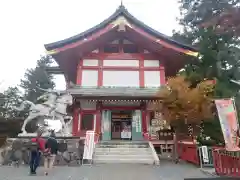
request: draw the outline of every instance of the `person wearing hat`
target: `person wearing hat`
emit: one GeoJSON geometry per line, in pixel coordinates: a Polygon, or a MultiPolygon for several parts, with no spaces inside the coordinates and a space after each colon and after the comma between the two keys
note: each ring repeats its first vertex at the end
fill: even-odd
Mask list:
{"type": "Polygon", "coordinates": [[[36,138],[32,138],[31,140],[30,157],[30,163],[29,161],[30,169],[30,175],[36,175],[36,171],[39,165],[41,159],[41,155],[45,150],[45,140],[41,137],[43,133],[43,132],[40,128],[37,132],[37,134],[36,138]]]}

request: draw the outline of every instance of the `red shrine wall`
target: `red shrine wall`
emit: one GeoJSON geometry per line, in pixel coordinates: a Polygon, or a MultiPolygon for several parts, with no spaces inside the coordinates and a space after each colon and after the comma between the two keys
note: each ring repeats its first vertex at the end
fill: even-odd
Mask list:
{"type": "MultiPolygon", "coordinates": [[[[118,46],[119,50],[118,53],[104,53],[104,50],[101,48],[92,52],[86,56],[79,60],[76,77],[76,84],[84,87],[85,86],[95,87],[104,86],[108,87],[111,86],[146,87],[158,87],[165,84],[165,70],[161,60],[158,56],[142,49],[139,53],[124,53],[123,44],[111,44],[111,47],[118,46]]],[[[137,105],[131,106],[122,105],[114,106],[107,106],[100,102],[95,102],[90,105],[85,102],[84,103],[81,99],[80,106],[75,108],[74,114],[73,125],[73,135],[78,136],[84,137],[86,132],[86,131],[83,127],[83,118],[88,116],[91,117],[89,121],[92,121],[90,129],[94,130],[98,133],[101,133],[101,116],[102,110],[141,110],[142,114],[142,132],[147,132],[148,126],[148,119],[149,113],[146,108],[146,104],[137,105]]],[[[125,46],[134,46],[129,44],[125,46]]]]}
{"type": "Polygon", "coordinates": [[[96,53],[92,53],[79,61],[77,72],[76,84],[84,86],[123,86],[146,87],[157,87],[161,85],[165,84],[165,72],[164,67],[161,62],[161,60],[157,59],[154,55],[150,54],[132,54],[122,53],[116,54],[96,53]]]}

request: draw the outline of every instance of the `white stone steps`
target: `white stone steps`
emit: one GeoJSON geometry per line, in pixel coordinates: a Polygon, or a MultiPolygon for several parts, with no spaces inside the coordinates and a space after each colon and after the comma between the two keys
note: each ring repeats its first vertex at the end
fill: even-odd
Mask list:
{"type": "Polygon", "coordinates": [[[146,145],[142,145],[134,144],[136,145],[125,144],[121,145],[123,144],[119,145],[108,145],[98,144],[97,143],[96,148],[146,148],[150,147],[146,145]]]}
{"type": "Polygon", "coordinates": [[[102,151],[99,151],[94,153],[96,156],[101,155],[140,155],[138,156],[143,155],[152,155],[152,152],[148,151],[139,152],[137,151],[114,151],[116,152],[112,151],[104,151],[106,152],[102,151]]]}
{"type": "Polygon", "coordinates": [[[152,160],[148,158],[146,159],[94,159],[94,161],[93,162],[97,164],[152,164],[150,165],[154,164],[154,160],[152,160]]]}
{"type": "Polygon", "coordinates": [[[93,162],[96,163],[118,163],[137,164],[154,164],[154,159],[152,150],[148,142],[130,142],[132,141],[124,142],[111,141],[107,142],[101,142],[97,144],[94,150],[93,158],[93,162]]]}
{"type": "Polygon", "coordinates": [[[137,152],[135,151],[142,152],[146,152],[150,151],[149,148],[97,148],[96,147],[95,152],[137,152]]]}
{"type": "Polygon", "coordinates": [[[106,159],[126,159],[124,158],[129,159],[147,159],[147,158],[149,159],[150,158],[151,160],[152,156],[151,154],[127,154],[120,155],[122,154],[115,155],[117,154],[108,154],[106,155],[97,155],[95,159],[103,159],[101,158],[106,159]]]}

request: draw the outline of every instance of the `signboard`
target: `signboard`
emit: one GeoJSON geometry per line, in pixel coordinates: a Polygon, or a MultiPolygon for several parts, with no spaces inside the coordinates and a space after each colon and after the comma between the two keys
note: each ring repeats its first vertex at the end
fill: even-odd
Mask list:
{"type": "Polygon", "coordinates": [[[209,163],[208,149],[207,146],[203,146],[202,145],[201,150],[203,161],[205,163],[209,163]]]}
{"type": "Polygon", "coordinates": [[[102,122],[101,120],[102,124],[101,122],[102,126],[102,140],[105,141],[111,140],[111,111],[105,110],[103,111],[102,112],[102,122]]]}
{"type": "Polygon", "coordinates": [[[126,124],[125,124],[122,132],[121,133],[121,138],[124,139],[131,139],[131,133],[132,135],[131,130],[131,126],[129,126],[126,124]]]}
{"type": "Polygon", "coordinates": [[[133,112],[132,123],[132,140],[142,140],[143,138],[142,130],[142,126],[141,111],[140,110],[136,110],[133,112]]]}
{"type": "Polygon", "coordinates": [[[121,134],[121,138],[124,139],[131,139],[131,131],[122,131],[121,134]]]}
{"type": "Polygon", "coordinates": [[[142,132],[141,121],[140,117],[139,116],[135,116],[136,120],[135,118],[136,128],[136,132],[142,132]]]}
{"type": "Polygon", "coordinates": [[[237,136],[237,131],[239,130],[239,126],[238,122],[237,115],[234,102],[234,99],[224,99],[220,100],[215,100],[215,102],[217,109],[221,127],[223,134],[225,142],[226,150],[231,151],[239,151],[240,149],[238,146],[239,142],[239,140],[237,136]]]}
{"type": "Polygon", "coordinates": [[[112,119],[128,119],[132,118],[132,116],[125,114],[112,114],[112,119]]]}
{"type": "Polygon", "coordinates": [[[92,162],[93,155],[94,145],[94,138],[95,134],[94,131],[87,131],[86,134],[85,145],[84,145],[83,161],[84,162],[85,162],[84,160],[88,160],[88,161],[92,162]]]}

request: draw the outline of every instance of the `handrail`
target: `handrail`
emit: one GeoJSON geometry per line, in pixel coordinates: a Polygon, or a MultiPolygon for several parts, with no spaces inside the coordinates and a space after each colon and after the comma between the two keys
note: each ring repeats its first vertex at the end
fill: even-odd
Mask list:
{"type": "Polygon", "coordinates": [[[154,164],[156,165],[160,165],[160,161],[158,156],[152,143],[152,142],[149,141],[149,147],[151,148],[153,157],[154,159],[154,164]]]}

